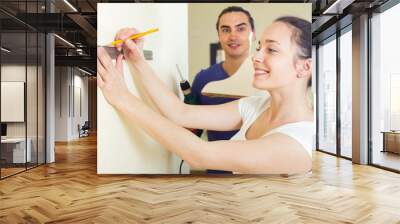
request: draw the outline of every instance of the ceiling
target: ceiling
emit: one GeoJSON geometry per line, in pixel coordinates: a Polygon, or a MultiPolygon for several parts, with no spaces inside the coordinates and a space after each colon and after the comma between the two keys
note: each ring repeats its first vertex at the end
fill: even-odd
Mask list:
{"type": "MultiPolygon", "coordinates": [[[[96,40],[97,18],[97,3],[116,2],[171,2],[165,0],[157,1],[143,0],[145,1],[133,0],[118,1],[114,0],[47,0],[47,7],[45,0],[0,0],[0,26],[2,31],[1,44],[9,49],[13,49],[13,55],[18,56],[35,53],[37,44],[35,39],[36,35],[29,35],[25,39],[25,31],[52,32],[56,33],[60,38],[55,38],[56,54],[56,65],[69,65],[82,66],[95,71],[96,69],[96,40]],[[28,43],[27,48],[25,51],[25,43],[28,43]],[[69,44],[62,40],[66,40],[69,44]]],[[[313,12],[312,23],[313,41],[316,42],[332,34],[335,30],[339,20],[344,21],[348,20],[351,24],[351,17],[375,8],[389,0],[294,0],[290,1],[278,0],[267,0],[237,1],[233,0],[232,2],[257,2],[280,3],[312,3],[312,8],[313,12]]],[[[223,0],[214,0],[214,2],[226,2],[223,0]]],[[[340,26],[346,26],[346,22],[342,22],[340,26]]],[[[202,2],[197,0],[193,0],[190,2],[202,2]]],[[[43,47],[40,43],[39,50],[43,47]]],[[[172,2],[181,2],[178,0],[172,2]]]]}

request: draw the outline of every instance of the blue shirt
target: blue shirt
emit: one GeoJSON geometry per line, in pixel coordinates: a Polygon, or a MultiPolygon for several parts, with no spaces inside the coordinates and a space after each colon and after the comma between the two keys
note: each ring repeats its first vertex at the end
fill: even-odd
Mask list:
{"type": "MultiPolygon", "coordinates": [[[[216,105],[225,103],[230,102],[237,99],[232,98],[216,97],[210,97],[202,95],[201,92],[205,85],[210,82],[215,81],[222,80],[230,77],[223,68],[222,64],[222,63],[215,64],[205,70],[201,70],[196,76],[192,84],[192,93],[198,100],[198,105],[216,105]]],[[[217,131],[207,130],[208,136],[208,140],[211,141],[224,140],[228,140],[239,130],[231,131],[217,131]]]]}

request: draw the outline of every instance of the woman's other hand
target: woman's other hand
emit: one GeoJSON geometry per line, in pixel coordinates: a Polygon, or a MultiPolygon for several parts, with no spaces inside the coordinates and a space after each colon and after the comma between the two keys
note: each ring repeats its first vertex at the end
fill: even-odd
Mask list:
{"type": "Polygon", "coordinates": [[[117,32],[116,37],[115,35],[115,40],[124,40],[124,42],[122,43],[116,44],[116,49],[119,51],[123,50],[124,57],[128,60],[133,63],[138,61],[142,59],[144,59],[143,52],[143,47],[144,41],[143,37],[134,40],[126,39],[133,35],[140,33],[137,29],[133,28],[123,28],[117,32]]]}
{"type": "Polygon", "coordinates": [[[117,57],[115,65],[113,63],[107,52],[101,47],[97,47],[97,86],[101,89],[104,96],[108,103],[117,108],[125,103],[128,98],[129,91],[124,80],[123,71],[123,64],[122,66],[123,55],[121,54],[117,57]]]}

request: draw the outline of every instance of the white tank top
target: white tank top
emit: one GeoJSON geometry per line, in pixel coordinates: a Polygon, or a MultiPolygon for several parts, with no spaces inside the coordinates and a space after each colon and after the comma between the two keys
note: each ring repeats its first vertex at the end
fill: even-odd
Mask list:
{"type": "MultiPolygon", "coordinates": [[[[265,96],[252,96],[250,97],[245,97],[240,99],[238,105],[238,109],[240,114],[242,118],[242,125],[240,129],[230,140],[246,140],[245,134],[250,127],[263,111],[264,112],[269,106],[269,97],[265,96]]],[[[275,128],[266,133],[264,136],[270,135],[274,133],[279,133],[284,134],[294,139],[301,144],[310,156],[312,156],[312,150],[314,149],[315,123],[310,121],[299,121],[301,122],[288,123],[275,128]]]]}

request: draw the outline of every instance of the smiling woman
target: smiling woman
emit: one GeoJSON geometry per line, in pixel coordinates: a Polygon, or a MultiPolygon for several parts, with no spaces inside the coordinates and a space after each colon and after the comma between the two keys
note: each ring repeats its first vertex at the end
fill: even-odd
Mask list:
{"type": "Polygon", "coordinates": [[[138,30],[130,28],[120,30],[114,38],[126,40],[116,48],[123,50],[123,55],[118,56],[115,66],[103,48],[98,48],[98,84],[106,100],[128,119],[141,127],[150,135],[157,140],[169,150],[177,154],[194,167],[221,170],[230,170],[236,173],[289,174],[308,172],[311,168],[311,159],[314,133],[313,110],[309,106],[307,98],[307,91],[311,74],[311,26],[310,22],[294,17],[284,17],[276,20],[273,24],[266,28],[261,38],[259,50],[253,57],[254,73],[253,87],[270,92],[271,97],[267,98],[263,96],[248,97],[225,104],[208,106],[187,105],[181,102],[157,77],[150,65],[145,61],[141,52],[144,40],[127,40],[126,38],[137,33],[138,30]],[[155,112],[129,92],[123,79],[122,64],[123,59],[127,60],[137,71],[138,79],[164,116],[155,112]],[[191,128],[226,131],[240,128],[239,132],[229,141],[205,142],[184,128],[191,128]]]}

